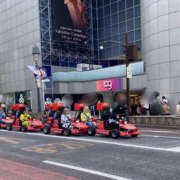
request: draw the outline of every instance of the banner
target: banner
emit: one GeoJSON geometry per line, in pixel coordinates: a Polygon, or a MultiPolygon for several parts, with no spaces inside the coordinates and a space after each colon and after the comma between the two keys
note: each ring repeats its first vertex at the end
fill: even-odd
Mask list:
{"type": "Polygon", "coordinates": [[[57,41],[81,45],[85,45],[86,43],[86,28],[85,9],[85,0],[52,0],[53,23],[54,33],[54,40],[57,41]]]}
{"type": "Polygon", "coordinates": [[[118,90],[122,89],[122,82],[120,78],[118,79],[111,79],[96,81],[96,91],[98,92],[111,91],[118,90]]]}

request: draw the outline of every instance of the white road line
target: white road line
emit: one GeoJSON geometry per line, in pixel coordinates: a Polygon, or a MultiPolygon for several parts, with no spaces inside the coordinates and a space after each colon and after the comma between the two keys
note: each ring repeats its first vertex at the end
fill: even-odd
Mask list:
{"type": "Polygon", "coordinates": [[[168,131],[160,130],[162,131],[158,130],[140,130],[143,132],[151,132],[155,133],[153,132],[158,133],[175,133],[172,131],[168,131]]]}
{"type": "MultiPolygon", "coordinates": [[[[137,148],[145,150],[151,150],[158,151],[171,152],[180,153],[180,151],[174,151],[170,148],[162,148],[158,147],[146,146],[141,145],[131,144],[116,142],[112,142],[104,140],[100,140],[89,138],[73,137],[58,136],[54,135],[48,135],[37,133],[24,133],[25,135],[36,136],[52,138],[63,139],[78,141],[88,142],[95,143],[104,144],[120,146],[124,147],[137,148]]],[[[19,134],[23,132],[19,132],[13,131],[13,133],[17,133],[19,134]]],[[[8,132],[10,131],[6,131],[4,132],[8,132]]],[[[145,136],[144,134],[143,136],[145,136]]]]}
{"type": "Polygon", "coordinates": [[[172,148],[170,148],[170,150],[176,152],[180,152],[180,146],[172,148]]]}
{"type": "Polygon", "coordinates": [[[160,138],[173,139],[179,139],[180,141],[180,137],[171,136],[167,136],[155,135],[147,135],[143,134],[143,135],[140,136],[143,137],[149,137],[160,138]]]}
{"type": "Polygon", "coordinates": [[[60,163],[55,162],[46,160],[47,161],[44,161],[42,162],[47,164],[56,166],[70,169],[83,172],[86,173],[87,173],[103,177],[110,179],[117,180],[130,180],[130,179],[114,175],[102,172],[97,171],[84,168],[74,166],[60,163]]]}

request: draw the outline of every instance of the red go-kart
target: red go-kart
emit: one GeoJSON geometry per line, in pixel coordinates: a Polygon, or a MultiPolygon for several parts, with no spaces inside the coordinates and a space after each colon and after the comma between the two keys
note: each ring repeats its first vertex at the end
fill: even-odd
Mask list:
{"type": "MultiPolygon", "coordinates": [[[[53,119],[53,117],[51,116],[47,117],[46,116],[46,120],[43,130],[44,134],[51,134],[49,133],[61,135],[63,134],[63,130],[59,123],[58,119],[53,119]]],[[[65,107],[64,106],[64,103],[60,103],[62,104],[50,104],[46,105],[46,109],[47,111],[51,111],[55,112],[56,111],[60,111],[61,113],[61,108],[65,107]]]]}
{"type": "MultiPolygon", "coordinates": [[[[11,115],[9,112],[3,120],[4,124],[0,124],[0,128],[5,129],[7,128],[7,124],[10,124],[14,122],[15,117],[12,113],[11,115]]],[[[15,104],[12,104],[10,108],[11,108],[12,112],[15,108],[15,104]]]]}
{"type": "MultiPolygon", "coordinates": [[[[31,126],[22,126],[22,124],[18,117],[12,116],[14,117],[13,122],[7,124],[7,125],[6,129],[10,131],[10,130],[23,131],[21,132],[30,131],[34,131],[41,130],[43,129],[43,125],[41,121],[39,120],[35,120],[31,118],[29,121],[30,125],[31,126]]],[[[26,106],[23,104],[18,104],[14,107],[15,109],[13,110],[19,111],[20,109],[21,108],[26,106]]]]}
{"type": "MultiPolygon", "coordinates": [[[[142,133],[137,129],[134,125],[127,122],[125,118],[126,117],[120,117],[119,121],[116,122],[118,128],[112,129],[107,128],[104,120],[97,120],[97,126],[95,135],[96,134],[108,136],[111,136],[113,138],[124,137],[135,137],[142,133]]],[[[106,108],[108,107],[108,103],[98,103],[97,105],[97,109],[98,111],[102,111],[106,108]]]]}
{"type": "MultiPolygon", "coordinates": [[[[66,128],[62,128],[57,119],[54,120],[53,117],[48,117],[48,119],[44,127],[44,133],[46,134],[53,133],[57,134],[62,135],[62,134],[66,136],[80,134],[87,134],[88,132],[88,128],[89,128],[84,122],[80,122],[80,112],[84,106],[83,104],[75,104],[74,109],[74,110],[78,112],[78,114],[74,119],[73,117],[72,122],[73,127],[72,129],[66,128]]],[[[55,111],[56,111],[63,106],[53,105],[55,106],[51,108],[55,111]]]]}

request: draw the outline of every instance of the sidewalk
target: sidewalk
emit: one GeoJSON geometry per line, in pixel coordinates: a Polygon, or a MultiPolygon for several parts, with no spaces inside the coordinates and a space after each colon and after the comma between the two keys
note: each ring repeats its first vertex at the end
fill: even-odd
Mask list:
{"type": "Polygon", "coordinates": [[[168,116],[164,116],[160,115],[162,116],[132,116],[130,117],[130,121],[140,127],[156,128],[171,129],[180,129],[180,117],[178,116],[172,115],[168,116]]]}

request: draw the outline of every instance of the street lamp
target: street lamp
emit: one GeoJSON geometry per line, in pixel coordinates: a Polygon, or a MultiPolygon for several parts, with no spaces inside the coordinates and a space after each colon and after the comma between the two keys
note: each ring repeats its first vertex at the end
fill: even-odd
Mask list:
{"type": "Polygon", "coordinates": [[[38,62],[40,55],[40,51],[38,47],[36,46],[35,45],[32,49],[33,60],[35,64],[36,69],[38,70],[38,74],[35,78],[37,85],[37,99],[38,109],[38,113],[42,112],[41,111],[41,105],[40,92],[41,80],[40,73],[40,68],[38,64],[38,62]],[[39,77],[40,79],[38,79],[39,77]],[[39,80],[40,82],[38,82],[39,80]]]}
{"type": "Polygon", "coordinates": [[[104,45],[102,44],[100,44],[99,48],[101,49],[99,50],[104,50],[104,45]]]}
{"type": "Polygon", "coordinates": [[[130,69],[130,60],[133,60],[137,59],[137,46],[135,45],[129,45],[128,40],[128,34],[126,34],[125,37],[125,43],[123,43],[119,41],[113,41],[115,40],[109,41],[105,41],[101,43],[100,44],[99,48],[101,49],[99,50],[103,50],[104,48],[103,44],[108,43],[113,43],[118,44],[123,47],[125,48],[126,52],[125,57],[126,55],[126,62],[125,60],[126,68],[126,89],[127,103],[126,101],[127,105],[127,117],[129,117],[130,103],[130,79],[131,77],[130,72],[131,74],[130,69]]]}

